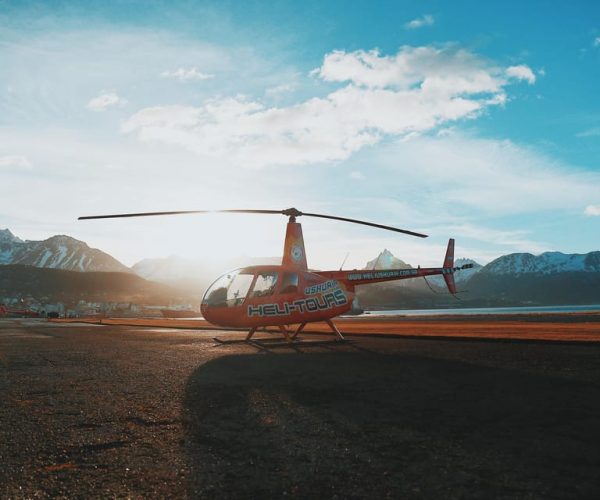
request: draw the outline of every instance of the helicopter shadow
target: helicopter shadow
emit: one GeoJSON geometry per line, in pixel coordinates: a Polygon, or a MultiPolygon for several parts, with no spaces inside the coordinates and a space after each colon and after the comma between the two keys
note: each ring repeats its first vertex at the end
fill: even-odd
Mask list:
{"type": "Polygon", "coordinates": [[[406,354],[387,354],[359,351],[233,355],[217,358],[197,368],[187,381],[183,403],[184,448],[190,468],[188,491],[190,497],[249,498],[269,498],[290,495],[306,498],[427,497],[517,495],[570,494],[600,492],[600,480],[594,472],[600,464],[600,388],[596,385],[507,369],[406,354]]]}

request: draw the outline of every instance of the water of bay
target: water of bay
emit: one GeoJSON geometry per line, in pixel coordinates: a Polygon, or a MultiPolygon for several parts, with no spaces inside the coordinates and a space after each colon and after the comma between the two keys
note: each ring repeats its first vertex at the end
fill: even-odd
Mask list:
{"type": "Polygon", "coordinates": [[[389,310],[367,311],[359,316],[423,316],[446,315],[478,315],[529,314],[536,313],[540,314],[549,313],[571,313],[594,312],[600,312],[600,305],[562,305],[558,306],[515,307],[479,308],[459,308],[437,309],[425,309],[389,310]]]}

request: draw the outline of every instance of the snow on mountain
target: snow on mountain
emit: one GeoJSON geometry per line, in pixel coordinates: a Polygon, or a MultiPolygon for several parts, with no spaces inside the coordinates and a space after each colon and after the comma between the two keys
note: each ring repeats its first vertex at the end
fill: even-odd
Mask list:
{"type": "Polygon", "coordinates": [[[251,265],[278,264],[282,261],[280,257],[261,258],[257,257],[242,257],[224,260],[220,259],[215,260],[205,259],[188,259],[175,255],[164,258],[150,258],[144,259],[132,266],[132,270],[140,277],[150,280],[173,285],[184,286],[196,285],[201,288],[207,286],[222,274],[230,270],[251,265]]]}
{"type": "Polygon", "coordinates": [[[147,258],[133,265],[132,270],[140,277],[151,280],[166,283],[188,278],[193,275],[197,275],[201,273],[200,264],[178,256],[173,255],[166,258],[147,258]]]}
{"type": "Polygon", "coordinates": [[[482,265],[471,259],[467,258],[460,258],[455,260],[454,267],[460,267],[466,264],[473,264],[473,268],[458,271],[454,274],[455,282],[458,284],[467,282],[473,276],[479,272],[483,267],[482,265]]]}
{"type": "Polygon", "coordinates": [[[0,230],[0,264],[20,264],[43,268],[52,268],[77,271],[98,271],[131,272],[131,270],[109,255],[97,249],[90,248],[86,243],[65,235],[57,235],[42,241],[24,241],[14,236],[9,230],[0,230]]]}
{"type": "Polygon", "coordinates": [[[389,250],[385,249],[378,255],[378,257],[370,261],[366,264],[365,269],[404,269],[411,268],[411,266],[400,259],[396,258],[389,250]]]}
{"type": "Polygon", "coordinates": [[[18,245],[23,243],[23,241],[13,235],[9,229],[0,230],[0,264],[4,264],[8,263],[12,260],[15,250],[18,245]]]}
{"type": "MultiPolygon", "coordinates": [[[[464,258],[455,259],[454,266],[456,267],[460,267],[465,264],[473,264],[473,268],[458,271],[454,273],[454,277],[456,285],[460,286],[468,281],[484,267],[472,259],[464,258]]],[[[446,290],[445,281],[441,275],[436,275],[434,276],[427,277],[428,282],[446,290]]]]}
{"type": "Polygon", "coordinates": [[[22,242],[22,240],[15,236],[13,234],[9,229],[0,229],[0,245],[4,242],[22,242]]]}
{"type": "Polygon", "coordinates": [[[484,272],[498,275],[532,273],[543,274],[553,274],[565,272],[600,272],[600,251],[596,251],[585,254],[566,254],[559,252],[546,252],[536,256],[529,253],[516,253],[503,256],[496,259],[484,267],[484,272]]]}
{"type": "MultiPolygon", "coordinates": [[[[388,250],[384,248],[384,251],[380,253],[378,257],[368,262],[364,269],[404,269],[411,268],[411,266],[395,256],[388,250]]],[[[480,264],[471,259],[465,258],[460,258],[455,261],[455,266],[459,267],[465,264],[469,263],[473,264],[473,268],[458,272],[455,275],[455,279],[457,283],[466,281],[472,276],[478,272],[482,267],[480,264]]],[[[443,279],[440,275],[439,278],[440,286],[445,286],[443,279]]],[[[432,277],[428,278],[436,282],[437,277],[432,277]]]]}

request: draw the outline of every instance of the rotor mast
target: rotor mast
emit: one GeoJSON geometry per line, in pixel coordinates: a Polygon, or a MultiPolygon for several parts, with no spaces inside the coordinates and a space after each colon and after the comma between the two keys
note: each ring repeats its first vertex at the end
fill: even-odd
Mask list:
{"type": "Polygon", "coordinates": [[[296,222],[296,214],[287,215],[289,217],[286,229],[286,233],[283,252],[282,263],[283,266],[295,268],[299,270],[307,270],[307,263],[301,223],[296,222]]]}

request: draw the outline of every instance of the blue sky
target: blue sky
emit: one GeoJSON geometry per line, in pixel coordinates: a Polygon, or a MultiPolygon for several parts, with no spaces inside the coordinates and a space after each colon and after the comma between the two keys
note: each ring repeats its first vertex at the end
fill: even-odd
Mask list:
{"type": "Polygon", "coordinates": [[[414,265],[439,264],[448,236],[457,238],[457,253],[485,263],[504,253],[556,250],[583,253],[600,248],[600,100],[597,89],[600,72],[600,5],[593,2],[191,2],[0,2],[0,223],[22,238],[41,239],[59,233],[78,237],[130,264],[144,257],[174,254],[201,257],[280,254],[284,227],[284,218],[227,216],[77,223],[77,215],[126,211],[231,208],[289,208],[354,217],[426,232],[431,238],[421,240],[318,220],[303,220],[310,266],[336,268],[349,251],[348,266],[361,266],[384,247],[414,265]]]}

